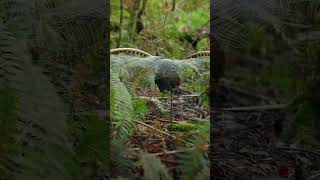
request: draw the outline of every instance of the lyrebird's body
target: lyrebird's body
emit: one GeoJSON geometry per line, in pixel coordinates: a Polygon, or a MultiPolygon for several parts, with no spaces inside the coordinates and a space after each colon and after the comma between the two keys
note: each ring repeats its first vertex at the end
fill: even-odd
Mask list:
{"type": "MultiPolygon", "coordinates": [[[[156,63],[155,72],[155,83],[158,87],[161,93],[162,92],[167,91],[172,92],[177,88],[179,87],[181,83],[181,79],[177,71],[177,65],[173,63],[168,60],[162,60],[164,61],[159,61],[156,63]]],[[[111,55],[112,54],[117,54],[124,53],[134,55],[138,55],[144,57],[155,57],[154,60],[162,59],[160,58],[162,57],[154,56],[150,54],[141,50],[132,48],[118,48],[110,50],[111,55]]],[[[191,55],[186,57],[185,59],[195,58],[203,56],[210,56],[210,51],[200,51],[202,52],[195,53],[191,55]]]]}

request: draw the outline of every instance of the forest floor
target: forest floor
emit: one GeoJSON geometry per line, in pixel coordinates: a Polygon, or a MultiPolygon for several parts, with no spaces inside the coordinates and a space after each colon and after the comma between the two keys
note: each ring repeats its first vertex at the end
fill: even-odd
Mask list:
{"type": "MultiPolygon", "coordinates": [[[[281,141],[280,134],[284,125],[290,121],[290,114],[286,112],[286,104],[276,104],[274,99],[260,95],[250,89],[242,87],[229,85],[228,81],[223,81],[222,85],[217,90],[216,101],[222,109],[217,110],[213,110],[214,120],[210,127],[211,145],[213,150],[211,158],[211,175],[217,179],[227,179],[231,180],[246,179],[251,179],[255,176],[272,176],[281,177],[289,179],[308,179],[308,177],[319,175],[320,170],[317,166],[320,161],[320,153],[302,148],[298,142],[290,144],[281,141]]],[[[146,151],[152,156],[160,157],[161,161],[170,169],[179,165],[179,160],[176,155],[183,153],[189,153],[180,149],[184,147],[192,147],[192,143],[188,141],[188,137],[195,136],[197,131],[188,130],[180,132],[176,131],[170,132],[168,129],[171,123],[176,124],[187,122],[191,122],[196,119],[201,119],[209,122],[210,115],[208,109],[199,106],[199,95],[184,93],[174,96],[172,103],[172,112],[170,111],[171,107],[170,96],[159,97],[146,93],[138,97],[144,99],[150,111],[145,117],[143,121],[137,121],[138,126],[129,142],[135,151],[146,151]]],[[[143,172],[141,168],[137,168],[135,174],[137,178],[142,177],[143,172]]],[[[207,155],[208,146],[205,149],[207,155]]]]}
{"type": "MultiPolygon", "coordinates": [[[[198,132],[197,125],[202,124],[196,120],[204,120],[207,127],[209,124],[209,108],[204,108],[199,106],[199,95],[195,94],[190,94],[183,92],[173,96],[172,103],[171,100],[170,94],[162,97],[156,96],[152,93],[147,93],[137,97],[146,100],[146,104],[149,110],[143,121],[135,121],[138,125],[137,128],[130,139],[129,145],[136,151],[143,151],[150,154],[148,155],[160,157],[161,161],[171,170],[175,167],[179,165],[180,162],[177,156],[179,154],[188,153],[193,147],[192,141],[188,141],[191,137],[196,136],[198,132]],[[173,129],[171,131],[170,129],[171,124],[173,129]],[[173,125],[178,125],[178,128],[173,125]],[[183,150],[183,148],[189,148],[187,149],[183,150]]],[[[143,173],[141,168],[137,168],[135,174],[137,180],[143,173]]],[[[204,151],[207,154],[209,144],[205,142],[204,151]]],[[[209,133],[207,133],[207,139],[209,139],[209,133]]],[[[209,160],[208,154],[206,155],[208,162],[209,160]]]]}
{"type": "Polygon", "coordinates": [[[250,179],[254,176],[271,176],[282,177],[290,179],[308,179],[307,177],[318,175],[320,172],[317,166],[320,160],[320,154],[299,147],[298,143],[290,144],[286,144],[280,140],[279,135],[281,132],[282,125],[287,124],[290,117],[285,110],[285,105],[266,106],[273,100],[262,96],[258,96],[256,92],[252,92],[244,87],[240,88],[233,88],[223,83],[219,87],[216,95],[219,106],[224,108],[214,111],[214,124],[211,128],[211,139],[215,139],[212,143],[213,153],[211,157],[211,175],[220,179],[245,179],[250,179]]]}

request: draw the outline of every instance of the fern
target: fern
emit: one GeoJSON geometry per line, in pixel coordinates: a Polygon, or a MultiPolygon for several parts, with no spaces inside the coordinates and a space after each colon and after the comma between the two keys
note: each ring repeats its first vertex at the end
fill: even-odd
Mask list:
{"type": "Polygon", "coordinates": [[[15,47],[20,52],[7,51],[7,55],[3,69],[4,73],[2,77],[2,82],[7,78],[10,87],[16,89],[19,95],[16,106],[16,114],[19,118],[17,125],[18,133],[15,134],[16,143],[20,148],[20,155],[12,156],[8,158],[20,165],[19,171],[10,169],[13,176],[18,179],[22,177],[32,177],[37,178],[54,176],[62,178],[80,178],[76,168],[74,159],[64,159],[58,158],[63,154],[72,154],[72,150],[70,145],[67,140],[68,138],[68,127],[66,119],[65,105],[61,101],[60,97],[56,94],[55,89],[52,84],[48,83],[48,79],[41,73],[40,69],[32,65],[32,62],[29,55],[24,53],[26,48],[25,42],[14,40],[15,47]],[[44,164],[49,164],[52,166],[44,166],[44,164]],[[73,171],[65,171],[73,168],[73,171]],[[51,100],[49,103],[47,99],[51,100]]]}
{"type": "MultiPolygon", "coordinates": [[[[69,106],[57,92],[69,92],[70,82],[63,76],[52,79],[52,69],[58,69],[67,74],[71,74],[70,65],[75,65],[76,58],[67,66],[53,58],[57,52],[73,56],[79,52],[72,52],[71,49],[86,48],[96,45],[101,41],[106,23],[103,5],[105,1],[96,1],[88,3],[84,1],[73,3],[76,1],[52,0],[41,1],[37,0],[30,1],[22,0],[3,0],[0,4],[8,8],[0,15],[4,22],[0,24],[0,39],[2,47],[0,73],[1,90],[5,85],[17,92],[17,98],[12,114],[16,116],[16,126],[14,119],[6,125],[15,144],[11,143],[9,149],[18,149],[0,157],[0,161],[9,162],[0,167],[4,175],[10,179],[85,179],[89,178],[80,170],[80,163],[76,158],[76,151],[72,145],[71,136],[72,128],[69,123],[69,106]],[[64,83],[61,85],[53,84],[52,80],[64,83]],[[48,65],[53,68],[44,74],[48,65]],[[75,43],[81,44],[79,48],[75,43]],[[66,27],[70,30],[66,33],[66,27]],[[12,168],[14,164],[18,168],[12,168]],[[41,49],[42,53],[38,54],[41,49]]],[[[97,154],[93,151],[87,150],[89,156],[98,162],[105,158],[101,152],[97,154]]],[[[80,135],[82,142],[82,147],[86,147],[85,137],[92,137],[87,134],[80,135]]],[[[103,151],[107,147],[97,146],[91,142],[96,149],[103,151]]],[[[91,127],[87,124],[87,128],[91,127]]]]}
{"type": "MultiPolygon", "coordinates": [[[[194,144],[194,149],[190,152],[184,154],[180,154],[178,155],[179,163],[179,169],[182,173],[182,178],[187,180],[192,179],[197,179],[201,177],[203,179],[209,179],[210,174],[209,171],[209,160],[207,156],[206,158],[206,151],[210,136],[209,137],[210,132],[210,128],[208,120],[207,123],[204,125],[202,127],[199,131],[199,133],[195,135],[192,139],[192,143],[194,144]]],[[[184,150],[186,150],[185,147],[184,150]]]]}
{"type": "Polygon", "coordinates": [[[124,177],[128,177],[126,178],[130,179],[132,178],[128,178],[132,175],[133,165],[134,165],[132,161],[126,157],[128,157],[128,147],[123,139],[113,139],[111,142],[111,155],[112,153],[111,162],[111,167],[112,177],[118,177],[120,176],[124,178],[124,177]]]}
{"type": "Polygon", "coordinates": [[[118,74],[111,70],[111,80],[110,82],[111,86],[110,90],[114,101],[111,102],[111,118],[112,124],[111,128],[113,131],[113,137],[120,138],[120,139],[128,137],[132,132],[133,125],[134,113],[133,106],[130,93],[128,91],[124,84],[120,81],[118,74]]]}
{"type": "Polygon", "coordinates": [[[88,167],[92,167],[88,173],[88,177],[96,175],[101,176],[106,176],[106,172],[108,164],[108,157],[106,156],[106,152],[107,146],[105,138],[106,138],[107,130],[106,125],[107,125],[106,121],[100,119],[97,115],[93,114],[85,117],[81,117],[78,126],[81,126],[78,133],[79,140],[79,144],[76,150],[77,155],[78,159],[93,165],[88,167]]]}
{"type": "Polygon", "coordinates": [[[144,178],[147,180],[152,180],[150,179],[159,180],[170,180],[172,179],[169,175],[166,168],[165,167],[162,163],[159,158],[145,154],[141,154],[140,160],[142,164],[144,172],[144,178]]]}
{"type": "MultiPolygon", "coordinates": [[[[165,61],[177,65],[177,70],[180,74],[184,74],[184,69],[188,68],[190,71],[195,72],[195,76],[199,76],[203,74],[204,69],[208,69],[209,63],[208,58],[198,58],[187,60],[176,60],[162,59],[158,57],[152,57],[142,58],[124,55],[111,55],[111,111],[113,123],[119,125],[112,128],[125,133],[118,133],[116,137],[121,136],[121,134],[129,135],[132,128],[129,123],[132,123],[132,119],[139,118],[139,114],[134,114],[137,112],[145,113],[147,109],[144,102],[142,103],[140,99],[132,100],[132,97],[136,95],[132,89],[136,87],[131,83],[135,80],[142,81],[148,80],[150,81],[149,88],[153,88],[154,84],[154,75],[157,64],[165,61]],[[143,75],[137,77],[135,72],[142,72],[143,75]],[[142,69],[148,69],[148,71],[142,71],[142,69]]],[[[198,138],[194,140],[198,149],[189,154],[187,154],[185,158],[182,158],[181,162],[189,165],[192,164],[191,169],[186,169],[185,173],[185,177],[193,177],[188,173],[196,172],[202,170],[201,173],[192,176],[201,178],[208,176],[208,160],[205,159],[202,151],[203,145],[208,143],[209,131],[209,127],[205,130],[201,130],[198,138]]],[[[142,153],[139,159],[139,164],[141,164],[144,171],[144,179],[171,179],[167,169],[158,158],[142,153]]],[[[120,163],[125,161],[121,160],[115,163],[116,164],[120,163]]],[[[126,139],[127,136],[122,136],[122,139],[126,139]]],[[[185,169],[184,165],[181,169],[185,169]]]]}
{"type": "Polygon", "coordinates": [[[138,99],[134,99],[133,102],[134,111],[137,117],[144,117],[144,115],[146,115],[149,111],[145,100],[140,98],[136,98],[138,99]]]}

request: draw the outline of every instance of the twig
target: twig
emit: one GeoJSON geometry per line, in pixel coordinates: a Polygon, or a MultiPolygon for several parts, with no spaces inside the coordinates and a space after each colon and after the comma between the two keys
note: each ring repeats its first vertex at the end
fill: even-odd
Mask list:
{"type": "Polygon", "coordinates": [[[267,176],[268,172],[261,166],[251,157],[249,158],[248,159],[248,160],[255,164],[257,167],[263,171],[263,175],[267,176]]]}
{"type": "MultiPolygon", "coordinates": [[[[174,139],[178,139],[173,135],[170,135],[170,134],[166,132],[153,127],[154,126],[151,126],[147,124],[140,121],[134,120],[133,121],[144,126],[157,132],[161,134],[163,134],[170,137],[174,139]]],[[[188,145],[193,146],[193,144],[183,140],[184,139],[181,139],[179,140],[187,144],[188,145]]]]}
{"type": "Polygon", "coordinates": [[[133,151],[140,151],[142,149],[138,148],[133,148],[129,150],[133,151]]]}
{"type": "Polygon", "coordinates": [[[157,96],[153,97],[143,96],[136,96],[138,97],[133,97],[134,99],[138,99],[138,98],[142,99],[151,100],[155,101],[161,99],[168,99],[168,97],[163,97],[157,96]]]}
{"type": "MultiPolygon", "coordinates": [[[[155,153],[151,153],[146,155],[153,156],[157,156],[170,155],[174,155],[180,153],[185,153],[190,152],[196,149],[194,148],[196,147],[193,147],[187,150],[176,150],[163,152],[155,153]]],[[[129,150],[132,152],[136,152],[142,150],[139,148],[133,148],[129,150]]]]}
{"type": "Polygon", "coordinates": [[[176,137],[172,135],[170,135],[170,134],[166,132],[153,127],[154,126],[151,126],[147,124],[137,120],[133,120],[133,121],[146,127],[162,134],[166,135],[170,137],[172,137],[176,139],[176,137]]]}
{"type": "MultiPolygon", "coordinates": [[[[157,119],[153,119],[158,121],[170,123],[171,121],[169,120],[157,119]]],[[[184,121],[179,122],[181,121],[172,121],[174,123],[180,123],[184,121]]]]}
{"type": "Polygon", "coordinates": [[[122,35],[122,26],[123,22],[122,24],[123,20],[123,0],[120,0],[120,13],[119,28],[119,33],[118,37],[119,35],[117,45],[118,49],[119,48],[121,43],[122,35]]]}
{"type": "Polygon", "coordinates": [[[244,155],[237,153],[225,153],[219,154],[221,153],[216,153],[212,155],[229,155],[234,157],[238,157],[244,159],[245,159],[253,163],[260,169],[261,169],[264,175],[265,175],[266,177],[268,172],[261,166],[251,157],[248,157],[244,155]]]}
{"type": "Polygon", "coordinates": [[[165,33],[165,27],[168,14],[168,10],[165,15],[164,21],[163,24],[163,33],[162,31],[164,37],[165,33]]]}
{"type": "Polygon", "coordinates": [[[213,110],[222,111],[253,111],[270,110],[283,109],[287,107],[289,105],[287,104],[278,104],[274,105],[270,105],[254,106],[239,107],[225,108],[215,109],[213,110]]]}
{"type": "Polygon", "coordinates": [[[181,95],[181,97],[199,97],[199,94],[191,94],[189,95],[181,95]]]}
{"type": "MultiPolygon", "coordinates": [[[[140,96],[136,97],[133,98],[149,99],[148,100],[151,98],[151,100],[166,99],[170,98],[168,97],[163,97],[159,96],[153,97],[143,96],[140,96]]],[[[192,94],[188,95],[179,95],[179,97],[197,97],[200,95],[198,94],[192,94]]]]}
{"type": "Polygon", "coordinates": [[[172,7],[171,11],[174,11],[175,9],[176,4],[176,0],[173,0],[172,3],[172,7]]]}
{"type": "MultiPolygon", "coordinates": [[[[153,127],[147,124],[140,121],[134,120],[133,121],[144,126],[157,132],[161,134],[163,134],[170,137],[174,139],[177,139],[175,136],[170,134],[166,132],[153,127]]],[[[194,144],[193,144],[182,139],[179,139],[179,140],[187,145],[190,145],[188,146],[194,147],[194,144]]],[[[174,121],[178,123],[180,122],[174,121]]],[[[170,122],[169,120],[168,122],[170,122]]]]}
{"type": "Polygon", "coordinates": [[[168,155],[172,155],[180,153],[184,153],[189,152],[194,150],[194,148],[190,148],[192,149],[184,150],[177,150],[164,152],[156,153],[148,154],[151,156],[157,156],[168,155]]]}
{"type": "Polygon", "coordinates": [[[320,177],[320,173],[316,173],[318,174],[315,174],[309,177],[308,180],[312,180],[317,179],[320,177]]]}
{"type": "Polygon", "coordinates": [[[320,152],[315,152],[303,149],[295,148],[283,147],[279,146],[281,147],[276,147],[279,149],[291,151],[298,151],[306,153],[314,154],[318,156],[320,156],[320,152]]]}
{"type": "Polygon", "coordinates": [[[249,91],[245,89],[239,88],[240,85],[238,84],[225,79],[223,79],[221,84],[220,82],[219,85],[224,86],[224,87],[238,92],[239,93],[243,94],[247,96],[253,97],[257,99],[261,99],[266,101],[270,103],[273,103],[272,99],[264,96],[263,95],[259,95],[255,92],[253,91],[249,91]]]}

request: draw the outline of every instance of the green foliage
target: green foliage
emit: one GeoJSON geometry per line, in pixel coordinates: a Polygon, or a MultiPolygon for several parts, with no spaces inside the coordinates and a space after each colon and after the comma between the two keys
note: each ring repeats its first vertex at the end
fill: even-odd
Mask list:
{"type": "Polygon", "coordinates": [[[80,118],[77,124],[78,128],[77,136],[79,137],[79,144],[76,148],[76,153],[78,158],[87,163],[91,165],[84,166],[83,172],[87,177],[91,177],[98,176],[103,177],[107,175],[108,165],[109,160],[106,154],[107,146],[106,140],[107,128],[106,129],[107,124],[105,120],[100,118],[96,115],[93,114],[80,118]]]}
{"type": "Polygon", "coordinates": [[[189,123],[191,123],[201,125],[208,125],[208,123],[209,119],[194,118],[193,118],[191,119],[190,119],[189,123]]]}
{"type": "MultiPolygon", "coordinates": [[[[132,126],[127,126],[126,123],[132,123],[132,119],[142,118],[145,114],[149,112],[145,100],[138,98],[131,98],[144,89],[138,89],[137,86],[133,86],[132,82],[150,78],[153,81],[155,69],[154,68],[157,63],[161,63],[163,61],[169,61],[166,59],[157,59],[153,60],[149,57],[145,58],[121,55],[111,56],[111,112],[113,123],[118,124],[118,128],[122,128],[124,129],[117,132],[131,132],[133,128],[132,126]],[[148,68],[149,72],[142,75],[133,72],[142,72],[143,68],[148,68]],[[130,114],[130,118],[129,116],[124,114],[130,114]]],[[[205,59],[196,58],[186,61],[170,61],[178,65],[178,72],[185,75],[184,79],[187,80],[194,78],[195,82],[202,82],[198,79],[204,79],[198,90],[204,89],[204,87],[208,85],[209,75],[207,65],[203,65],[209,62],[205,59]],[[199,73],[201,69],[201,75],[199,73]]],[[[152,158],[156,158],[149,155],[145,155],[140,157],[138,165],[142,165],[145,173],[144,175],[146,179],[163,179],[170,178],[167,172],[168,171],[159,159],[149,159],[152,158]]],[[[184,132],[192,130],[193,134],[189,134],[188,139],[192,138],[199,135],[199,139],[194,140],[195,142],[200,141],[207,144],[209,135],[209,128],[203,136],[203,126],[209,126],[208,123],[193,123],[195,124],[187,123],[179,124],[174,127],[168,127],[168,129],[172,128],[184,132]]],[[[199,149],[191,155],[198,158],[195,162],[192,157],[186,156],[184,160],[189,163],[195,163],[192,170],[200,170],[197,168],[203,168],[195,177],[207,176],[209,175],[207,166],[203,165],[203,161],[197,161],[201,156],[199,153],[203,155],[204,144],[198,144],[199,149]]],[[[121,160],[112,162],[116,165],[119,163],[126,162],[125,156],[126,152],[119,154],[115,152],[117,158],[122,158],[121,160]]],[[[129,171],[130,167],[121,165],[114,170],[118,175],[120,171],[129,171]]],[[[168,112],[161,110],[161,105],[156,107],[160,107],[154,110],[161,113],[158,115],[163,118],[165,115],[170,115],[168,112]]],[[[127,136],[120,136],[124,133],[118,133],[113,136],[119,139],[126,140],[130,133],[127,133],[127,136]]],[[[193,176],[186,171],[184,176],[189,177],[193,176]]],[[[116,126],[112,126],[113,130],[117,130],[116,126]]],[[[152,85],[147,87],[152,88],[152,85]]],[[[116,146],[115,149],[119,149],[116,146]]]]}
{"type": "Polygon", "coordinates": [[[193,131],[198,129],[199,127],[197,125],[186,122],[180,122],[182,123],[172,124],[168,125],[167,129],[170,131],[174,131],[187,132],[193,131]]]}
{"type": "MultiPolygon", "coordinates": [[[[2,72],[12,72],[10,73],[4,73],[1,77],[1,81],[6,78],[10,80],[8,84],[19,96],[16,101],[15,108],[11,110],[19,119],[16,123],[16,128],[19,129],[19,134],[13,136],[20,153],[25,155],[21,156],[8,153],[6,158],[14,162],[20,166],[19,171],[16,169],[6,169],[13,177],[18,179],[22,177],[32,177],[34,179],[53,176],[61,178],[70,178],[79,177],[79,173],[75,173],[77,167],[73,158],[74,155],[67,140],[69,136],[68,131],[68,125],[66,119],[65,107],[59,96],[58,96],[54,87],[48,80],[46,76],[41,73],[40,69],[32,64],[32,61],[26,52],[26,47],[24,43],[11,38],[17,48],[10,51],[14,53],[7,56],[9,61],[3,60],[4,66],[0,66],[5,70],[2,72]],[[69,158],[62,159],[62,154],[66,155],[70,155],[69,158]],[[10,63],[15,64],[16,69],[11,67],[10,63]]],[[[12,127],[6,127],[8,128],[12,130],[12,127]]],[[[13,119],[11,123],[15,123],[13,119]]]]}
{"type": "Polygon", "coordinates": [[[136,89],[141,88],[141,90],[143,90],[148,87],[150,87],[153,82],[150,82],[151,78],[150,79],[150,75],[151,77],[149,69],[145,67],[140,67],[136,69],[131,69],[130,73],[131,75],[131,82],[133,82],[133,85],[132,89],[134,90],[138,90],[136,89]]]}
{"type": "Polygon", "coordinates": [[[205,89],[205,85],[203,80],[199,80],[195,82],[192,84],[192,86],[193,90],[197,92],[201,92],[205,89]]]}
{"type": "MultiPolygon", "coordinates": [[[[177,16],[179,16],[180,17],[178,23],[173,27],[177,27],[178,32],[179,31],[182,31],[187,29],[189,31],[194,31],[206,24],[209,20],[208,13],[210,11],[204,11],[206,10],[210,10],[204,7],[198,6],[197,8],[191,9],[181,10],[177,12],[177,16]],[[186,11],[192,11],[188,13],[186,11]]],[[[200,5],[204,6],[206,4],[202,3],[197,4],[200,5]]],[[[172,18],[172,27],[175,23],[172,18]]]]}
{"type": "Polygon", "coordinates": [[[170,58],[183,58],[191,52],[195,50],[209,50],[208,35],[199,34],[198,31],[202,31],[209,32],[209,19],[210,15],[208,2],[205,2],[196,0],[188,1],[188,3],[177,0],[176,4],[180,4],[174,11],[170,11],[169,3],[158,0],[150,1],[131,1],[124,1],[123,19],[122,29],[118,29],[120,25],[120,2],[118,1],[111,2],[111,8],[112,10],[110,19],[111,23],[114,27],[111,32],[111,48],[115,48],[119,37],[119,32],[120,30],[122,35],[120,47],[138,47],[152,54],[158,54],[170,58]],[[141,12],[143,12],[140,21],[143,25],[141,32],[137,33],[136,31],[138,18],[137,16],[141,12]],[[181,36],[183,33],[187,34],[189,38],[185,38],[181,36]],[[144,2],[146,6],[142,6],[144,2]],[[195,8],[194,4],[198,4],[195,8]]]}
{"type": "Polygon", "coordinates": [[[194,73],[192,69],[188,68],[187,68],[185,69],[184,69],[182,73],[182,77],[188,78],[192,79],[194,73]]]}
{"type": "Polygon", "coordinates": [[[201,39],[198,43],[196,48],[198,52],[199,51],[203,51],[208,50],[207,47],[209,47],[209,40],[207,39],[201,39]]]}
{"type": "Polygon", "coordinates": [[[132,176],[131,175],[131,171],[133,167],[133,162],[129,159],[127,158],[128,152],[128,147],[126,144],[124,139],[112,139],[111,144],[111,155],[112,153],[111,160],[111,167],[112,177],[120,177],[128,179],[132,179],[128,177],[132,176]]]}
{"type": "Polygon", "coordinates": [[[209,86],[209,81],[210,73],[208,72],[209,68],[208,64],[210,63],[205,59],[201,58],[196,58],[196,59],[179,62],[176,63],[181,66],[181,73],[180,73],[183,80],[183,85],[187,90],[199,93],[203,92],[205,88],[209,86]]]}
{"type": "MultiPolygon", "coordinates": [[[[205,124],[207,125],[201,127],[197,135],[192,137],[191,141],[194,145],[194,150],[191,150],[191,152],[186,153],[178,155],[179,161],[179,169],[182,173],[182,179],[188,180],[200,178],[200,177],[204,179],[209,179],[210,174],[209,171],[209,160],[205,153],[210,136],[209,137],[210,131],[209,123],[205,124]]],[[[186,148],[183,149],[186,150],[186,148]]]]}
{"type": "Polygon", "coordinates": [[[132,132],[133,125],[134,125],[132,120],[136,117],[135,116],[131,96],[126,87],[120,80],[118,74],[114,72],[116,71],[111,70],[111,80],[110,82],[111,86],[110,90],[114,100],[113,103],[110,108],[111,112],[111,120],[112,124],[111,128],[113,132],[112,134],[114,138],[127,138],[132,132]]]}
{"type": "MultiPolygon", "coordinates": [[[[0,40],[2,45],[0,59],[0,64],[1,100],[0,104],[5,103],[7,108],[1,108],[1,128],[6,129],[6,133],[10,138],[10,144],[7,136],[0,140],[1,147],[0,164],[1,178],[8,179],[91,179],[82,172],[73,145],[76,144],[71,133],[74,129],[71,121],[75,119],[70,114],[69,107],[73,105],[69,98],[70,84],[70,77],[74,74],[70,67],[76,64],[80,56],[87,53],[74,51],[96,45],[104,39],[101,38],[106,26],[103,4],[96,1],[89,2],[83,1],[70,1],[50,0],[40,1],[36,0],[28,1],[24,0],[20,1],[2,1],[0,7],[6,6],[1,13],[0,32],[1,30],[0,40]],[[2,145],[7,145],[4,150],[2,145]]],[[[87,156],[94,156],[97,161],[97,154],[88,152],[87,156]]],[[[102,146],[94,146],[99,149],[103,151],[102,146]]],[[[88,135],[82,135],[82,141],[88,135]]],[[[88,143],[87,139],[81,143],[88,143]]]]}
{"type": "Polygon", "coordinates": [[[164,180],[170,180],[172,179],[169,175],[166,168],[158,157],[151,156],[147,154],[143,154],[142,152],[140,159],[140,162],[142,165],[144,172],[144,177],[145,179],[164,180]]]}
{"type": "Polygon", "coordinates": [[[206,91],[205,91],[201,93],[199,98],[200,98],[199,102],[200,106],[207,107],[209,107],[210,99],[210,98],[206,91]]]}
{"type": "Polygon", "coordinates": [[[133,102],[134,112],[140,117],[142,117],[149,111],[145,100],[140,98],[137,98],[133,100],[133,102]]]}

